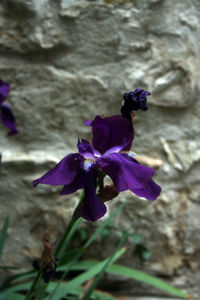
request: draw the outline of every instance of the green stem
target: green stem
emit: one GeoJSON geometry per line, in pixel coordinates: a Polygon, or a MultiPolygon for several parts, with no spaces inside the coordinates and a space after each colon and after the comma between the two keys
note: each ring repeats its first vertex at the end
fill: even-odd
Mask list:
{"type": "MultiPolygon", "coordinates": [[[[70,221],[65,230],[55,251],[55,256],[57,259],[62,251],[62,248],[68,235],[72,227],[79,217],[79,214],[80,206],[84,198],[84,191],[83,191],[80,197],[80,199],[78,205],[75,210],[70,221]]],[[[30,300],[35,289],[39,283],[40,281],[41,276],[41,271],[39,271],[31,287],[26,296],[25,300],[30,300]]],[[[42,292],[42,296],[44,296],[46,290],[48,285],[48,282],[43,288],[42,292]]],[[[41,299],[40,296],[39,299],[41,299]]]]}
{"type": "Polygon", "coordinates": [[[40,281],[41,271],[38,271],[37,276],[36,276],[34,281],[33,281],[32,285],[27,294],[25,300],[27,300],[31,299],[31,297],[34,292],[35,288],[39,282],[40,281]]]}
{"type": "Polygon", "coordinates": [[[84,198],[84,191],[82,191],[79,202],[75,210],[74,211],[74,212],[70,221],[65,230],[55,251],[55,257],[58,258],[60,254],[61,250],[68,235],[72,227],[79,217],[79,213],[81,204],[84,198]]]}

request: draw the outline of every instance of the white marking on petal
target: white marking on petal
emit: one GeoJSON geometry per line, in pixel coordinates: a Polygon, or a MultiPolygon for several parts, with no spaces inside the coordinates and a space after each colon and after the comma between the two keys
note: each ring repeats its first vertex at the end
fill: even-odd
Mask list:
{"type": "Polygon", "coordinates": [[[94,160],[90,159],[86,159],[84,162],[84,166],[83,166],[85,170],[85,171],[89,171],[91,167],[95,162],[94,160]]]}

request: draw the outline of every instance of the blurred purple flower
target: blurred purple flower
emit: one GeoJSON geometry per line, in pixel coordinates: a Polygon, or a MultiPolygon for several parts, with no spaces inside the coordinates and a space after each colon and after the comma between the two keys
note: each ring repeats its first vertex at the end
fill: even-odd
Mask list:
{"type": "Polygon", "coordinates": [[[106,212],[106,205],[100,200],[96,194],[96,185],[99,172],[103,172],[110,176],[115,186],[115,189],[117,193],[127,190],[130,190],[137,195],[153,201],[159,196],[161,189],[152,179],[154,173],[153,169],[139,164],[138,162],[126,153],[119,153],[126,147],[126,143],[124,143],[120,146],[115,146],[106,151],[103,155],[92,147],[90,143],[85,140],[78,141],[78,149],[79,153],[70,154],[65,157],[52,169],[41,177],[33,181],[34,187],[38,184],[60,185],[64,185],[61,195],[70,194],[82,188],[84,189],[85,195],[81,209],[80,214],[83,218],[89,221],[95,221],[102,217],[106,212]]]}
{"type": "Polygon", "coordinates": [[[3,125],[8,128],[10,129],[9,135],[14,135],[18,132],[15,121],[15,117],[11,109],[10,104],[4,102],[8,95],[10,90],[10,85],[2,80],[0,78],[0,119],[3,125]]]}

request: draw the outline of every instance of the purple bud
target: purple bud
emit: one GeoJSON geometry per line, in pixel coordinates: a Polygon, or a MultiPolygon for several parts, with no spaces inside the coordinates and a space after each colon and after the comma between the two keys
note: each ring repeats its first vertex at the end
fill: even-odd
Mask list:
{"type": "Polygon", "coordinates": [[[146,96],[150,95],[150,93],[142,89],[138,88],[134,90],[136,91],[125,93],[123,97],[124,99],[124,103],[121,109],[122,116],[125,118],[130,119],[131,119],[131,111],[135,111],[140,109],[144,111],[145,111],[149,108],[148,107],[146,103],[147,99],[146,96]]]}

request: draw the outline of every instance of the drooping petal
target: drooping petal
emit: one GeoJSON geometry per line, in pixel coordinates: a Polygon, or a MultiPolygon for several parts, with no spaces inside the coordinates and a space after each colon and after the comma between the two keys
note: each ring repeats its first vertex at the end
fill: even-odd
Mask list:
{"type": "Polygon", "coordinates": [[[66,185],[65,184],[61,192],[60,191],[60,195],[65,195],[73,193],[80,189],[84,188],[84,172],[83,168],[79,167],[79,170],[78,168],[77,173],[72,182],[66,185]]]}
{"type": "Polygon", "coordinates": [[[37,184],[41,184],[58,185],[64,185],[69,184],[73,181],[79,170],[79,167],[82,160],[82,158],[80,154],[69,154],[60,161],[56,166],[41,177],[33,181],[33,185],[36,186],[37,184]]]}
{"type": "MultiPolygon", "coordinates": [[[[161,191],[161,187],[152,180],[151,179],[148,185],[148,186],[143,189],[139,190],[137,190],[136,194],[141,197],[143,197],[149,200],[154,200],[160,195],[161,191]]],[[[140,163],[130,154],[130,155],[125,153],[121,153],[121,155],[130,161],[134,162],[138,164],[140,163]]]]}
{"type": "Polygon", "coordinates": [[[15,121],[15,117],[11,109],[9,104],[7,103],[2,103],[0,107],[0,119],[3,125],[8,128],[10,129],[9,135],[14,135],[18,132],[15,121]]]}
{"type": "Polygon", "coordinates": [[[0,104],[6,99],[10,90],[10,85],[2,80],[0,78],[0,104]]]}
{"type": "Polygon", "coordinates": [[[96,187],[97,173],[94,167],[92,167],[87,171],[85,171],[84,182],[84,186],[85,196],[83,202],[83,203],[80,214],[83,218],[89,221],[95,221],[104,216],[107,210],[105,204],[97,197],[96,192],[96,187]]]}
{"type": "Polygon", "coordinates": [[[135,194],[141,197],[143,197],[149,200],[154,200],[160,195],[161,191],[161,187],[152,180],[151,179],[148,185],[148,186],[143,189],[134,191],[132,190],[135,194]]]}
{"type": "Polygon", "coordinates": [[[97,164],[104,172],[110,176],[114,183],[117,191],[118,192],[124,191],[128,189],[137,194],[137,190],[142,190],[148,187],[149,184],[154,173],[154,169],[139,164],[126,158],[123,154],[112,153],[108,158],[103,156],[97,160],[97,164]]]}
{"type": "Polygon", "coordinates": [[[116,116],[102,118],[98,116],[92,121],[91,122],[87,122],[87,125],[92,126],[93,137],[92,141],[93,147],[101,153],[104,153],[111,148],[122,144],[126,141],[128,143],[124,146],[123,150],[128,151],[131,147],[134,136],[134,131],[133,127],[132,122],[131,120],[128,120],[119,115],[114,115],[116,116]]]}

